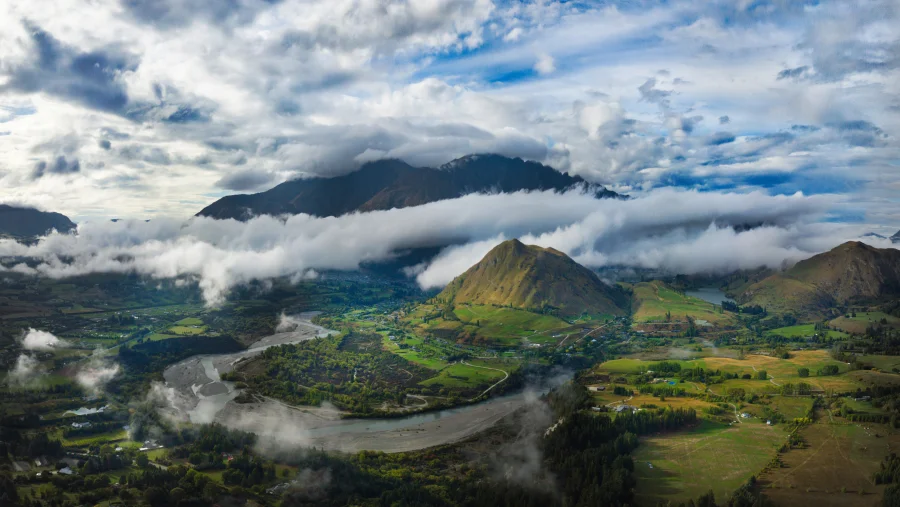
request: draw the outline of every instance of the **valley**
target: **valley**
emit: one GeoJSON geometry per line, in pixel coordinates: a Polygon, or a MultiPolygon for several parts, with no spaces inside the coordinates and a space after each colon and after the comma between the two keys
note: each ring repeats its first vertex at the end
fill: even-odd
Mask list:
{"type": "Polygon", "coordinates": [[[103,505],[152,503],[139,491],[146,480],[200,495],[236,496],[263,505],[301,505],[321,497],[299,486],[308,474],[343,474],[354,479],[324,486],[333,504],[375,505],[406,477],[416,477],[416,486],[394,494],[434,506],[531,499],[552,505],[577,500],[647,506],[698,502],[709,495],[732,502],[770,501],[777,505],[876,505],[890,488],[874,476],[900,443],[900,321],[890,300],[858,299],[809,314],[806,298],[788,311],[726,296],[729,285],[688,287],[675,278],[609,285],[562,254],[512,241],[501,244],[443,291],[424,292],[404,278],[326,274],[314,281],[276,280],[271,286],[247,286],[214,309],[200,303],[195,289],[165,283],[149,291],[146,279],[109,276],[38,282],[25,278],[4,292],[17,309],[2,319],[3,400],[0,406],[9,483],[26,505],[45,500],[103,505]],[[509,478],[537,458],[527,487],[509,478]],[[572,470],[604,464],[612,475],[582,476],[572,470]]]}

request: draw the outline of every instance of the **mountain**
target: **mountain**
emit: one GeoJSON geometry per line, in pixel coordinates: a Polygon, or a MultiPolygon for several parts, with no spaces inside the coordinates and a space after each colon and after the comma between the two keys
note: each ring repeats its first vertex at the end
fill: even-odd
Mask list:
{"type": "Polygon", "coordinates": [[[507,306],[531,310],[556,309],[560,315],[578,316],[583,313],[624,315],[628,297],[619,290],[605,284],[590,270],[577,263],[563,253],[551,248],[525,245],[518,240],[514,239],[503,242],[493,249],[479,262],[454,280],[436,297],[440,300],[453,304],[467,303],[471,304],[507,306]]]}
{"type": "Polygon", "coordinates": [[[0,203],[0,235],[5,235],[19,237],[34,237],[44,235],[53,229],[62,232],[69,232],[77,226],[67,217],[59,213],[40,211],[32,208],[16,207],[0,203]]]}
{"type": "Polygon", "coordinates": [[[896,233],[890,238],[893,243],[900,243],[900,231],[899,231],[896,233]]]}
{"type": "Polygon", "coordinates": [[[832,306],[850,303],[876,301],[891,297],[900,297],[900,250],[875,248],[860,242],[847,242],[829,251],[799,262],[787,271],[772,275],[746,288],[737,298],[743,304],[755,304],[777,310],[811,314],[818,313],[832,306]]]}
{"type": "Polygon", "coordinates": [[[621,198],[624,197],[601,186],[590,185],[578,176],[574,177],[538,163],[495,155],[471,155],[453,161],[438,168],[416,168],[398,160],[382,160],[364,164],[358,171],[332,178],[314,178],[288,181],[262,193],[225,196],[202,210],[197,215],[221,219],[232,218],[242,220],[261,214],[275,215],[305,213],[317,216],[337,216],[356,211],[368,211],[415,206],[472,193],[489,191],[512,192],[523,190],[551,190],[562,191],[581,186],[595,193],[598,198],[621,198]]]}

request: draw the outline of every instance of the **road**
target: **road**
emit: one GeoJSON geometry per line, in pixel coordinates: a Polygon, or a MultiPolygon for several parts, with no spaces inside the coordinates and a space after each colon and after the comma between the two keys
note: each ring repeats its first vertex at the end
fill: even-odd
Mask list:
{"type": "Polygon", "coordinates": [[[504,373],[505,377],[499,381],[492,385],[479,395],[471,399],[473,400],[485,395],[491,390],[498,385],[508,379],[509,375],[505,370],[500,369],[481,366],[473,365],[464,361],[460,361],[460,363],[471,367],[497,371],[504,373]]]}

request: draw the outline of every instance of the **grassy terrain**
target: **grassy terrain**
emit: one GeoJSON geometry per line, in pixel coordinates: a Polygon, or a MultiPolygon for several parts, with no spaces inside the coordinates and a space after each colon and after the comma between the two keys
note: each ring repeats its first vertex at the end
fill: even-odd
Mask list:
{"type": "Polygon", "coordinates": [[[723,499],[761,469],[775,454],[778,448],[785,440],[787,435],[779,429],[757,423],[744,423],[728,425],[705,421],[693,429],[643,439],[634,454],[635,474],[637,480],[636,499],[640,505],[655,505],[659,501],[688,501],[712,490],[717,499],[723,499]]]}
{"type": "Polygon", "coordinates": [[[767,496],[778,505],[819,506],[865,506],[878,505],[883,486],[875,486],[871,476],[879,467],[880,461],[896,447],[900,439],[884,426],[875,424],[848,424],[823,412],[816,423],[801,430],[800,435],[806,443],[806,448],[792,449],[780,455],[785,467],[772,469],[759,477],[767,496]]]}
{"type": "Polygon", "coordinates": [[[832,320],[828,323],[833,327],[843,330],[849,333],[861,334],[865,332],[866,328],[874,324],[879,324],[883,320],[891,327],[896,328],[900,328],[900,318],[895,317],[881,312],[874,311],[872,312],[857,312],[855,317],[851,315],[849,316],[845,315],[832,320]]]}
{"type": "Polygon", "coordinates": [[[809,338],[818,334],[833,339],[845,338],[850,336],[846,333],[838,330],[830,329],[822,331],[816,331],[814,322],[808,324],[804,324],[773,329],[766,332],[766,336],[779,336],[787,338],[809,338]]]}
{"type": "Polygon", "coordinates": [[[570,323],[552,315],[537,313],[513,308],[478,305],[459,305],[453,311],[455,319],[447,319],[440,316],[440,308],[430,305],[421,305],[407,319],[422,332],[449,338],[462,338],[475,343],[495,343],[507,346],[519,346],[526,340],[532,343],[555,343],[562,339],[562,331],[573,327],[570,323]]]}
{"type": "Polygon", "coordinates": [[[685,321],[686,316],[716,324],[730,324],[735,319],[732,315],[722,311],[720,307],[701,299],[681,294],[659,281],[637,283],[633,287],[633,302],[632,306],[634,311],[633,320],[637,322],[660,322],[665,321],[666,313],[671,313],[671,321],[685,321]]]}
{"type": "Polygon", "coordinates": [[[461,388],[470,387],[474,385],[489,385],[506,377],[502,372],[457,363],[449,366],[440,371],[438,375],[434,377],[421,382],[420,385],[429,386],[433,387],[438,385],[446,387],[456,387],[461,388]]]}

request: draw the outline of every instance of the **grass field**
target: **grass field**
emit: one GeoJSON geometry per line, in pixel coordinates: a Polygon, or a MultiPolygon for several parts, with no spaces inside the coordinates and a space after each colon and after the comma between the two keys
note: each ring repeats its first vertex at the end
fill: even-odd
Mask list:
{"type": "Polygon", "coordinates": [[[81,437],[76,437],[72,439],[63,439],[64,445],[76,447],[87,447],[93,445],[101,445],[107,443],[116,443],[127,438],[128,436],[127,431],[123,430],[81,437]]]}
{"type": "Polygon", "coordinates": [[[786,439],[786,433],[776,428],[757,423],[739,423],[731,426],[704,420],[695,428],[679,432],[645,438],[634,453],[635,475],[637,479],[636,500],[639,505],[654,506],[659,500],[676,502],[694,499],[712,489],[717,500],[724,499],[763,467],[775,455],[778,448],[786,439]]]}
{"type": "Polygon", "coordinates": [[[829,322],[829,325],[847,332],[860,334],[864,333],[867,327],[873,324],[879,323],[883,320],[892,327],[896,328],[900,328],[900,318],[895,317],[881,312],[857,312],[855,317],[841,316],[829,322]]]}
{"type": "Polygon", "coordinates": [[[167,330],[169,333],[181,336],[201,335],[206,332],[207,328],[206,326],[191,326],[177,325],[171,327],[167,330]]]}
{"type": "Polygon", "coordinates": [[[432,318],[425,323],[422,319],[427,315],[434,315],[439,309],[431,305],[420,305],[407,319],[423,331],[434,334],[466,337],[481,341],[495,342],[507,346],[518,346],[526,339],[535,343],[547,343],[559,341],[554,335],[572,327],[570,323],[551,315],[541,314],[513,308],[478,305],[460,305],[453,310],[458,320],[448,320],[440,317],[432,318]]]}
{"type": "Polygon", "coordinates": [[[637,283],[633,287],[633,307],[635,311],[633,318],[635,322],[663,321],[668,311],[673,321],[684,321],[686,316],[714,323],[731,323],[733,319],[732,315],[722,312],[720,307],[698,298],[682,295],[659,281],[637,283]]]}
{"type": "Polygon", "coordinates": [[[900,356],[870,355],[861,355],[856,357],[861,363],[870,365],[880,370],[889,372],[896,368],[900,369],[900,356]]]}
{"type": "Polygon", "coordinates": [[[836,339],[849,337],[847,333],[837,330],[832,329],[821,331],[816,331],[814,323],[811,323],[779,328],[767,331],[765,335],[772,336],[781,336],[787,338],[807,338],[812,337],[818,334],[836,339]]]}
{"type": "Polygon", "coordinates": [[[203,326],[204,322],[201,319],[192,317],[188,317],[180,320],[174,324],[184,326],[203,326]]]}
{"type": "Polygon", "coordinates": [[[437,384],[447,387],[459,388],[476,387],[482,385],[486,386],[496,382],[506,377],[502,372],[457,363],[449,366],[440,371],[436,377],[420,382],[421,385],[430,386],[437,384]]]}
{"type": "Polygon", "coordinates": [[[789,450],[781,455],[786,467],[773,469],[758,477],[766,495],[778,505],[790,505],[824,507],[880,505],[880,497],[884,487],[873,485],[872,475],[879,467],[880,462],[900,441],[897,436],[884,426],[869,424],[864,425],[844,424],[821,412],[818,422],[801,430],[800,434],[807,443],[807,448],[789,450]]]}

